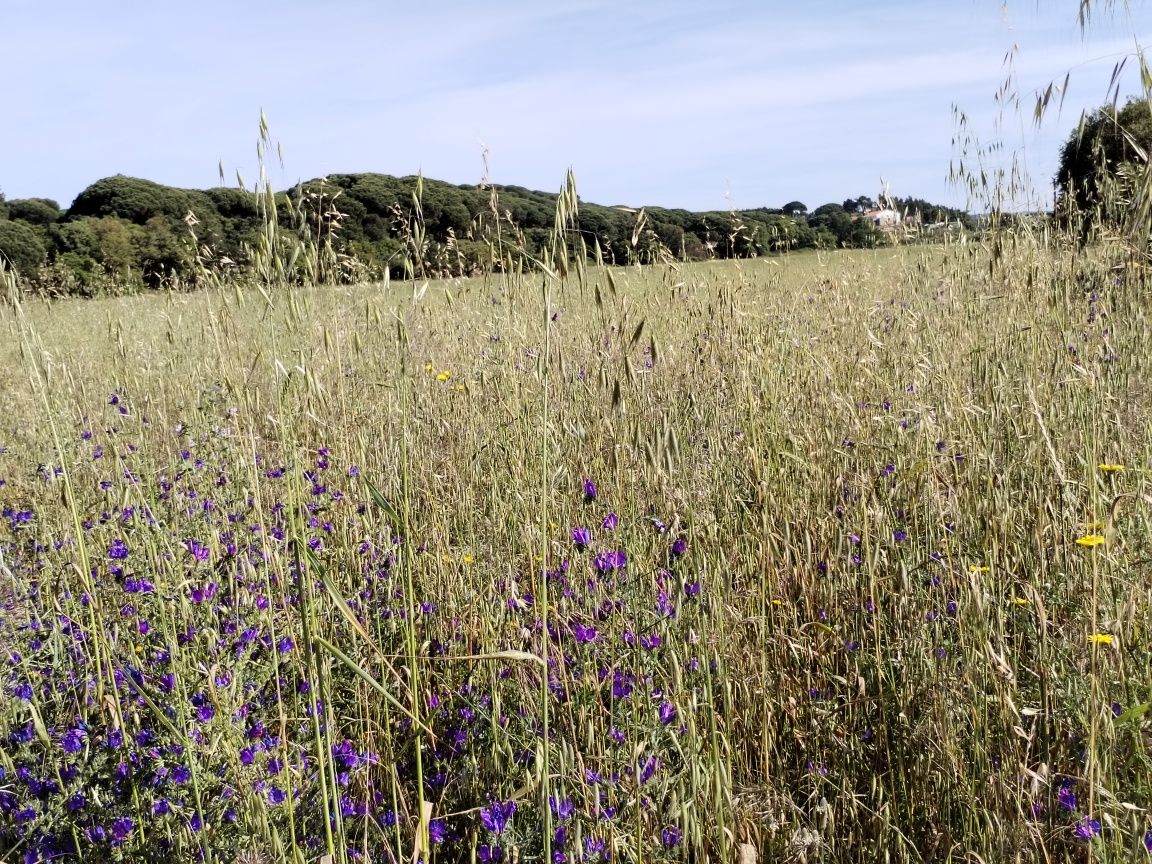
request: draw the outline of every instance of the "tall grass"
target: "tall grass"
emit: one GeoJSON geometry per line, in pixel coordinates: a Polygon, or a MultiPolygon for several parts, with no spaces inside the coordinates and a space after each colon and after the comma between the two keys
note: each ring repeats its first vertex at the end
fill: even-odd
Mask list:
{"type": "Polygon", "coordinates": [[[14,300],[1,312],[0,375],[6,400],[0,459],[6,681],[0,717],[0,842],[7,857],[140,860],[145,855],[218,861],[733,860],[742,849],[770,860],[1133,861],[1149,840],[1150,581],[1149,286],[1147,271],[1031,233],[937,248],[798,256],[726,264],[567,271],[572,184],[559,207],[552,253],[539,272],[445,282],[207,293],[53,304],[14,300]]]}

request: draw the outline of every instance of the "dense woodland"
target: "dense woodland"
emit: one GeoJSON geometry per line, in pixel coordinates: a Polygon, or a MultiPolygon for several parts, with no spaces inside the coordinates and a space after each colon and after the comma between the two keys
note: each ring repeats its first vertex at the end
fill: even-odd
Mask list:
{"type": "MultiPolygon", "coordinates": [[[[103,179],[84,189],[66,210],[47,198],[7,200],[0,193],[0,252],[30,285],[61,293],[93,294],[136,288],[195,284],[203,274],[252,270],[260,249],[304,238],[317,254],[311,273],[333,281],[412,275],[467,275],[486,268],[531,267],[554,226],[557,195],[513,186],[454,185],[430,179],[365,173],[330,175],[273,195],[220,186],[204,190],[181,189],[120,175],[103,179]]],[[[761,256],[796,249],[876,246],[886,241],[885,234],[862,214],[878,205],[866,195],[809,209],[797,200],[780,207],[734,211],[692,212],[683,209],[610,207],[581,202],[570,246],[592,259],[616,264],[761,256]]],[[[892,198],[882,204],[910,216],[910,224],[946,223],[973,227],[969,214],[916,199],[892,198]]]]}

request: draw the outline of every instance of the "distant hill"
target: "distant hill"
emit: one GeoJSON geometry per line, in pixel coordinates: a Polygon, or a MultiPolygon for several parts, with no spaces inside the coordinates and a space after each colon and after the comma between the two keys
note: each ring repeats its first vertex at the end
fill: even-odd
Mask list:
{"type": "MultiPolygon", "coordinates": [[[[546,244],[555,219],[557,194],[510,186],[455,185],[433,179],[361,173],[316,178],[274,195],[276,232],[266,232],[272,201],[251,192],[234,188],[182,189],[121,175],[101,179],[82,191],[66,211],[49,199],[0,200],[0,253],[26,277],[66,292],[93,293],[120,287],[194,281],[203,268],[249,270],[267,260],[274,244],[300,244],[313,255],[296,256],[297,266],[314,268],[308,275],[326,280],[376,278],[384,274],[462,275],[490,268],[525,266],[546,244]]],[[[699,212],[656,207],[636,209],[580,202],[569,245],[591,258],[617,264],[762,256],[793,249],[875,246],[886,241],[888,224],[867,216],[874,202],[865,196],[808,210],[797,200],[778,208],[699,212]]],[[[914,199],[885,201],[915,225],[946,222],[973,223],[965,213],[914,199]]]]}

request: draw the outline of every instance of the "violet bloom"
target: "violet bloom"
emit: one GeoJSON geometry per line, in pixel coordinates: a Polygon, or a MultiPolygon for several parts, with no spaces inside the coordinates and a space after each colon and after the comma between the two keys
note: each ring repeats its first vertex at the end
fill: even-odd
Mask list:
{"type": "Polygon", "coordinates": [[[671,554],[674,556],[681,556],[687,551],[687,541],[685,536],[681,535],[673,543],[671,549],[671,554]]]}
{"type": "Polygon", "coordinates": [[[575,812],[575,806],[572,797],[566,797],[562,799],[558,799],[553,796],[549,796],[549,807],[553,814],[557,819],[564,820],[572,816],[575,812]]]}
{"type": "Polygon", "coordinates": [[[497,864],[503,860],[503,852],[499,847],[486,844],[482,844],[477,851],[477,859],[485,864],[497,864]]]}
{"type": "Polygon", "coordinates": [[[1075,829],[1075,836],[1081,839],[1088,840],[1093,839],[1099,835],[1101,831],[1101,826],[1099,821],[1086,816],[1080,819],[1076,824],[1075,829]]]}
{"type": "Polygon", "coordinates": [[[649,651],[659,648],[662,644],[662,638],[658,633],[653,633],[649,635],[642,635],[640,638],[641,647],[649,651]]]}
{"type": "Polygon", "coordinates": [[[503,803],[497,801],[481,809],[481,822],[487,830],[497,834],[503,833],[516,810],[516,801],[510,801],[503,803]]]}
{"type": "Polygon", "coordinates": [[[588,502],[594,501],[597,495],[597,490],[594,482],[590,478],[585,478],[583,482],[583,492],[585,501],[588,502]]]}
{"type": "Polygon", "coordinates": [[[112,838],[114,844],[120,844],[132,833],[134,826],[134,820],[129,817],[122,817],[113,821],[109,832],[112,838]]]}
{"type": "Polygon", "coordinates": [[[572,540],[578,549],[582,550],[586,548],[590,542],[591,537],[589,529],[585,528],[573,528],[571,534],[572,540]]]}
{"type": "Polygon", "coordinates": [[[129,553],[128,547],[122,539],[116,538],[108,549],[108,558],[114,560],[123,560],[127,558],[129,553]]]}
{"type": "Polygon", "coordinates": [[[639,770],[639,782],[641,785],[647,783],[654,775],[659,765],[659,761],[657,757],[653,755],[648,758],[642,765],[638,766],[639,770]]]}
{"type": "Polygon", "coordinates": [[[619,524],[619,516],[614,512],[610,512],[602,519],[602,528],[605,530],[615,530],[619,524]]]}
{"type": "Polygon", "coordinates": [[[1064,783],[1059,789],[1057,795],[1057,800],[1060,806],[1071,812],[1077,811],[1077,798],[1069,783],[1064,783]]]}
{"type": "Polygon", "coordinates": [[[581,644],[585,644],[595,642],[598,638],[598,630],[594,627],[585,625],[579,622],[572,624],[572,633],[577,642],[581,644]]]}
{"type": "Polygon", "coordinates": [[[665,701],[659,706],[659,719],[661,724],[666,726],[673,722],[677,716],[677,710],[672,703],[665,701]]]}
{"type": "Polygon", "coordinates": [[[681,838],[681,832],[676,826],[668,826],[662,832],[662,841],[664,846],[670,848],[677,846],[680,842],[681,838]]]}
{"type": "Polygon", "coordinates": [[[194,539],[188,539],[184,544],[186,549],[192,556],[195,561],[207,561],[210,555],[210,549],[205,545],[194,539]]]}
{"type": "Polygon", "coordinates": [[[78,753],[83,747],[83,734],[81,730],[77,729],[72,729],[65,733],[60,742],[62,748],[66,753],[73,754],[78,753]]]}
{"type": "Polygon", "coordinates": [[[432,819],[428,825],[428,832],[430,841],[435,844],[439,844],[443,842],[447,835],[447,826],[445,821],[441,819],[432,819]]]}
{"type": "Polygon", "coordinates": [[[622,550],[610,550],[599,553],[596,557],[593,563],[596,570],[602,574],[606,574],[618,569],[625,567],[627,563],[627,558],[626,553],[622,550]]]}

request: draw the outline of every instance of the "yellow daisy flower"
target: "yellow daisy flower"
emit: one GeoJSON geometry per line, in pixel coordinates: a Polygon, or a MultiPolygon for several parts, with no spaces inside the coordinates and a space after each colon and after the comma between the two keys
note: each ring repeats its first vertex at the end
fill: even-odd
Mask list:
{"type": "Polygon", "coordinates": [[[1087,547],[1092,547],[1100,545],[1106,542],[1106,538],[1100,535],[1094,534],[1089,534],[1082,537],[1077,538],[1075,542],[1079,545],[1087,547]]]}

